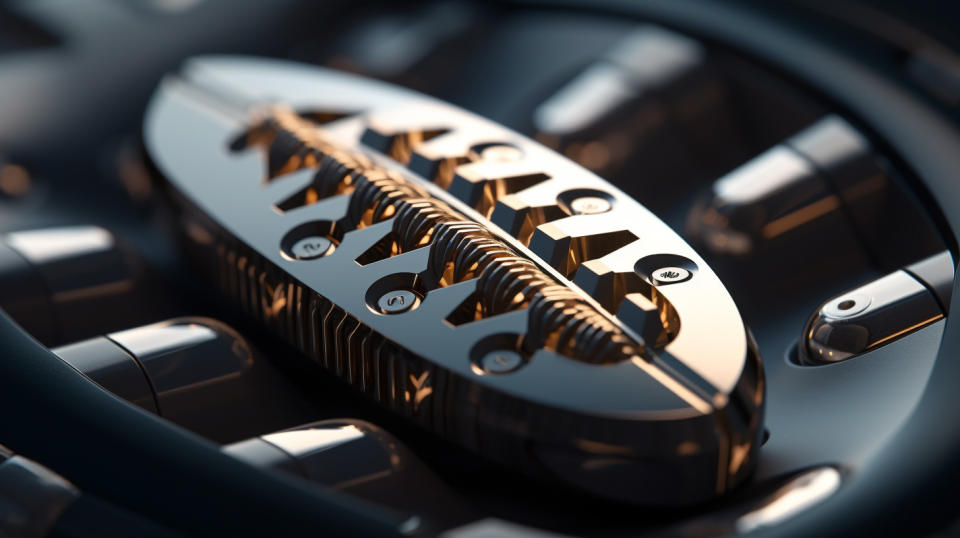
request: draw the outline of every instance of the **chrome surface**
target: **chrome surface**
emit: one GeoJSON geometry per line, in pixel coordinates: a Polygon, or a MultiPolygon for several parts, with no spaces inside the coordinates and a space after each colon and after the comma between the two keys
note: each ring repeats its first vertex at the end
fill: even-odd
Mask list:
{"type": "Polygon", "coordinates": [[[254,465],[277,470],[340,492],[389,507],[418,519],[428,504],[432,524],[448,527],[470,521],[477,517],[461,497],[453,491],[400,441],[385,430],[363,420],[343,418],[325,420],[223,446],[223,452],[254,465]]]}
{"type": "MultiPolygon", "coordinates": [[[[144,280],[145,272],[142,260],[107,229],[89,224],[14,231],[1,235],[5,245],[0,247],[0,284],[4,288],[0,295],[0,303],[27,328],[47,345],[59,345],[87,337],[122,323],[137,322],[145,315],[139,303],[151,299],[144,280]]],[[[158,300],[154,305],[160,310],[164,305],[158,300]]]]}
{"type": "Polygon", "coordinates": [[[0,462],[0,535],[4,536],[29,538],[48,536],[63,513],[81,494],[73,484],[49,469],[33,461],[18,455],[14,455],[0,462]]]}
{"type": "Polygon", "coordinates": [[[806,350],[802,360],[813,364],[838,362],[845,360],[887,343],[942,319],[944,314],[935,297],[926,287],[905,271],[900,270],[837,296],[824,303],[809,321],[804,333],[806,350]]]}
{"type": "MultiPolygon", "coordinates": [[[[566,481],[606,495],[655,504],[681,504],[721,493],[745,477],[753,463],[763,400],[762,375],[733,300],[701,257],[650,211],[598,177],[532,141],[464,111],[408,91],[334,71],[242,58],[211,57],[191,60],[180,76],[167,79],[150,103],[144,133],[147,149],[159,170],[189,202],[188,223],[204,264],[219,264],[219,282],[258,317],[327,367],[391,408],[476,450],[487,434],[543,443],[539,459],[566,481]],[[648,341],[617,315],[628,294],[639,294],[656,307],[661,326],[648,341]],[[714,469],[688,478],[694,482],[667,492],[635,487],[654,473],[682,467],[687,458],[714,469]],[[492,349],[520,350],[532,354],[523,367],[504,375],[477,375],[477,360],[492,349]],[[369,305],[400,283],[424,295],[419,307],[386,317],[369,305]],[[282,252],[300,238],[320,232],[338,245],[332,253],[309,261],[293,259],[282,252]],[[586,191],[611,203],[609,212],[568,215],[564,208],[586,191]],[[626,456],[615,466],[580,466],[599,446],[618,445],[626,456]],[[680,267],[694,276],[681,282],[660,285],[651,272],[664,267],[680,267]],[[289,112],[297,109],[341,113],[340,118],[321,126],[289,112]],[[512,426],[504,402],[516,401],[528,409],[528,424],[512,426]],[[516,302],[521,278],[529,278],[540,298],[527,305],[516,302]],[[460,385],[480,391],[488,404],[450,399],[460,385]],[[489,162],[482,148],[493,144],[517,149],[489,162]],[[472,259],[497,268],[475,278],[472,259]],[[575,333],[553,343],[563,326],[578,327],[575,333]],[[355,169],[375,170],[381,179],[352,174],[355,169]],[[401,359],[394,346],[426,360],[401,359]],[[383,200],[398,200],[396,215],[383,200]],[[479,438],[473,433],[477,419],[483,424],[479,438]],[[617,484],[597,487],[614,475],[617,484]],[[649,468],[638,462],[663,459],[649,468]],[[551,443],[569,446],[556,452],[551,443]]],[[[505,444],[484,454],[506,463],[520,464],[514,451],[505,444]]]]}
{"type": "Polygon", "coordinates": [[[840,116],[828,115],[714,182],[711,193],[699,200],[689,214],[687,229],[696,242],[718,254],[739,257],[767,255],[776,256],[790,251],[827,260],[864,256],[871,262],[887,268],[898,267],[942,249],[931,219],[919,212],[902,177],[887,160],[878,153],[864,134],[840,116]]]}
{"type": "Polygon", "coordinates": [[[630,102],[645,97],[649,92],[657,90],[699,66],[703,59],[704,51],[698,43],[683,36],[652,25],[646,25],[625,36],[598,61],[579,74],[534,110],[534,124],[539,132],[553,136],[566,136],[594,126],[630,102]]]}
{"type": "Polygon", "coordinates": [[[58,349],[62,358],[108,390],[172,422],[215,440],[228,442],[304,420],[309,409],[296,394],[290,381],[284,378],[271,363],[232,328],[214,319],[188,316],[126,330],[58,349]],[[144,396],[143,381],[149,396],[144,396]],[[131,365],[137,372],[130,372],[131,365]]]}
{"type": "Polygon", "coordinates": [[[842,486],[842,474],[834,467],[821,467],[803,473],[780,488],[756,507],[736,520],[734,529],[741,534],[747,534],[765,528],[771,528],[827,499],[842,486]]]}

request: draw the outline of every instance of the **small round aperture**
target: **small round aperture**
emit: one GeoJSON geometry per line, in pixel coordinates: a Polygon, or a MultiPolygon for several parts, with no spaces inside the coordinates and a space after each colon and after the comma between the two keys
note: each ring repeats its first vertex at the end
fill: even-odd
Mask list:
{"type": "Polygon", "coordinates": [[[476,343],[471,351],[471,370],[478,375],[498,375],[511,373],[524,366],[529,360],[528,354],[521,347],[522,335],[510,333],[501,333],[492,335],[482,339],[476,343]]]}
{"type": "Polygon", "coordinates": [[[426,295],[426,290],[418,275],[413,273],[395,273],[381,278],[372,284],[368,289],[365,297],[368,308],[373,312],[384,315],[393,315],[402,314],[418,308],[426,295]]]}
{"type": "Polygon", "coordinates": [[[615,200],[613,196],[601,190],[593,189],[579,188],[565,191],[558,195],[557,201],[561,208],[567,213],[571,215],[589,215],[605,213],[613,209],[615,200]]]}
{"type": "Polygon", "coordinates": [[[521,160],[524,152],[512,144],[501,142],[489,142],[473,145],[469,151],[470,159],[474,161],[499,162],[513,162],[521,160]]]}
{"type": "Polygon", "coordinates": [[[342,235],[338,232],[336,224],[328,221],[313,221],[298,226],[286,234],[281,242],[281,251],[285,258],[299,261],[316,259],[331,254],[339,244],[342,235]]]}

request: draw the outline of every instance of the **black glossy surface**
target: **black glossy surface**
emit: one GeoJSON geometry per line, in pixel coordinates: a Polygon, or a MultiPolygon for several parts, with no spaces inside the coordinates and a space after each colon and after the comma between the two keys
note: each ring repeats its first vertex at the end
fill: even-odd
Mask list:
{"type": "MultiPolygon", "coordinates": [[[[960,230],[956,217],[960,212],[960,191],[953,174],[960,166],[960,141],[952,124],[919,101],[900,82],[884,78],[880,73],[848,56],[822,47],[814,36],[748,12],[716,4],[698,3],[696,9],[682,10],[667,2],[648,1],[631,4],[610,2],[619,9],[641,11],[696,30],[749,51],[800,78],[841,104],[897,149],[896,155],[919,176],[938,202],[954,235],[960,230]]],[[[944,498],[955,494],[960,464],[955,456],[960,440],[960,431],[950,426],[957,423],[954,384],[960,365],[954,360],[960,335],[948,321],[942,347],[934,343],[938,357],[917,407],[908,408],[909,420],[858,475],[828,502],[804,514],[781,528],[769,531],[771,535],[843,535],[899,532],[924,533],[950,524],[956,516],[944,498]]]]}
{"type": "MultiPolygon", "coordinates": [[[[769,534],[778,535],[922,534],[942,528],[955,518],[956,484],[960,483],[958,412],[955,398],[960,336],[949,320],[849,364],[800,370],[786,360],[806,317],[820,301],[879,273],[867,265],[822,281],[798,277],[780,285],[751,278],[729,284],[758,340],[769,376],[771,434],[760,471],[772,476],[810,461],[841,460],[855,463],[848,483],[830,501],[769,534]],[[767,297],[767,303],[751,304],[750,296],[767,297]]],[[[719,175],[817,119],[824,110],[841,113],[869,136],[905,176],[944,232],[957,232],[960,198],[955,171],[960,169],[960,145],[951,122],[957,113],[914,81],[896,54],[834,19],[824,22],[801,5],[802,17],[778,17],[780,4],[757,2],[748,9],[737,3],[642,1],[601,3],[619,15],[647,17],[703,39],[723,53],[726,62],[781,76],[789,82],[776,95],[795,93],[813,100],[788,121],[769,113],[781,126],[753,139],[753,145],[714,170],[719,175]]],[[[121,229],[151,261],[170,270],[182,314],[233,314],[211,303],[177,266],[161,217],[139,198],[134,203],[114,181],[112,150],[122,136],[135,130],[148,89],[187,52],[255,50],[320,61],[322,45],[273,32],[279,21],[263,16],[272,6],[257,12],[262,34],[225,25],[217,7],[201,8],[194,23],[184,23],[165,37],[141,29],[168,16],[138,8],[99,20],[131,24],[147,45],[131,50],[138,62],[97,62],[99,51],[45,85],[61,89],[66,105],[49,108],[43,136],[24,135],[18,123],[6,122],[0,150],[29,166],[37,183],[29,197],[5,201],[0,223],[4,230],[50,224],[93,222],[121,229]],[[47,158],[52,147],[61,148],[56,160],[47,158]],[[255,37],[259,46],[241,44],[255,37]]],[[[200,441],[116,409],[95,392],[78,385],[30,343],[4,327],[5,356],[21,356],[27,362],[1,361],[3,409],[19,408],[32,401],[31,416],[1,415],[0,424],[9,441],[69,471],[110,499],[193,532],[296,530],[296,524],[319,524],[315,506],[267,478],[244,476],[243,467],[218,461],[200,441]],[[271,529],[248,513],[262,509],[288,515],[271,529]],[[179,469],[198,473],[199,482],[171,476],[179,469]],[[42,416],[63,432],[37,429],[42,416]],[[218,494],[230,507],[203,504],[218,494]],[[108,431],[115,423],[130,428],[129,432],[108,431]],[[152,445],[169,443],[170,454],[152,445]]],[[[449,59],[425,59],[421,72],[406,74],[406,80],[523,129],[527,109],[614,42],[615,33],[632,27],[632,22],[584,15],[584,11],[545,14],[529,8],[523,18],[505,17],[503,8],[476,29],[449,59]],[[479,31],[496,18],[504,18],[492,42],[481,41],[479,31]],[[515,54],[522,62],[500,64],[496,58],[515,54]]],[[[595,534],[637,529],[637,510],[611,508],[540,488],[497,470],[466,464],[461,454],[348,399],[332,384],[324,389],[322,416],[361,415],[388,426],[478,504],[497,514],[574,533],[595,534]]],[[[89,17],[54,16],[55,8],[37,2],[32,11],[50,32],[64,27],[72,42],[80,42],[103,30],[89,17]]],[[[61,42],[44,39],[22,64],[53,71],[70,57],[55,49],[61,42]]],[[[756,125],[767,110],[765,92],[740,102],[736,117],[756,125]]],[[[683,196],[669,203],[642,199],[678,229],[686,210],[683,196]]],[[[954,24],[946,15],[935,21],[949,41],[954,24]]],[[[644,523],[684,516],[689,514],[645,514],[644,523]]],[[[1,57],[0,71],[13,79],[10,56],[1,57]]],[[[114,2],[92,3],[100,15],[117,8],[114,2]]],[[[259,342],[270,342],[250,326],[241,327],[259,342]]],[[[125,49],[103,38],[100,48],[125,49]]],[[[287,356],[290,351],[277,347],[270,355],[287,356]]],[[[595,14],[600,3],[579,6],[595,14]]]]}
{"type": "Polygon", "coordinates": [[[0,361],[0,372],[6,387],[0,394],[0,407],[13,410],[26,400],[35,402],[31,413],[2,413],[0,424],[8,447],[60,472],[83,490],[155,519],[173,529],[199,534],[250,534],[269,535],[301,532],[305,529],[319,529],[330,534],[379,535],[395,533],[397,521],[391,526],[389,518],[326,493],[256,469],[221,453],[212,444],[127,404],[106,393],[21,332],[4,313],[0,318],[0,337],[15,360],[0,361]],[[265,512],[273,515],[269,519],[262,517],[265,512]]]}
{"type": "Polygon", "coordinates": [[[133,358],[121,348],[105,337],[99,337],[56,348],[52,350],[59,357],[108,391],[127,401],[152,413],[157,413],[156,397],[146,374],[133,358]]]}

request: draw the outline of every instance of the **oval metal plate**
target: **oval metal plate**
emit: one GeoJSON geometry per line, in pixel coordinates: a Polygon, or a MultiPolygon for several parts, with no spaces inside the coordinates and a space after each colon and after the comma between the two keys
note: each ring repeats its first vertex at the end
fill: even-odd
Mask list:
{"type": "Polygon", "coordinates": [[[449,104],[380,82],[325,69],[251,58],[201,57],[163,81],[149,105],[143,132],[149,159],[179,195],[187,237],[221,286],[257,317],[321,364],[390,408],[483,456],[613,498],[654,505],[682,505],[710,499],[740,483],[753,467],[762,431],[763,385],[761,365],[731,296],[701,257],[653,213],[599,177],[536,142],[449,104]],[[421,277],[429,267],[429,247],[367,258],[392,230],[391,219],[354,229],[336,229],[349,210],[351,193],[321,196],[310,190],[317,167],[308,161],[292,166],[266,148],[235,145],[252,129],[254,119],[282,104],[327,141],[422,189],[468,219],[484,225],[497,239],[575,293],[638,345],[636,354],[600,365],[543,348],[518,359],[510,346],[529,329],[524,308],[489,317],[450,317],[477,291],[476,278],[445,286],[425,285],[421,277]]]}

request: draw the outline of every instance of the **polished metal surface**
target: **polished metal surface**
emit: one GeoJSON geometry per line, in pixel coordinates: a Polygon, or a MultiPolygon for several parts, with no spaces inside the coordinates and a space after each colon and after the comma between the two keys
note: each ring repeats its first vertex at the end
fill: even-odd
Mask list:
{"type": "Polygon", "coordinates": [[[189,414],[195,411],[193,398],[180,404],[177,397],[204,386],[229,385],[231,379],[238,378],[253,366],[253,354],[243,338],[212,320],[192,319],[178,319],[113,333],[107,337],[135,358],[147,374],[156,392],[158,405],[161,413],[170,415],[173,421],[177,415],[189,414]]]}
{"type": "Polygon", "coordinates": [[[104,336],[91,339],[52,349],[55,354],[96,383],[119,397],[152,413],[158,413],[155,394],[149,378],[135,358],[104,336]]]}
{"type": "Polygon", "coordinates": [[[834,259],[860,253],[884,268],[898,267],[942,249],[932,222],[917,210],[902,178],[886,160],[878,154],[866,137],[848,121],[836,115],[828,115],[714,182],[710,193],[697,202],[688,217],[687,230],[696,242],[717,254],[738,257],[765,255],[773,256],[790,251],[824,259],[834,259]]]}
{"type": "Polygon", "coordinates": [[[949,249],[909,265],[904,269],[919,281],[925,284],[933,293],[943,309],[945,314],[949,313],[955,270],[953,256],[949,249]]]}
{"type": "MultiPolygon", "coordinates": [[[[39,244],[0,244],[0,304],[26,331],[0,314],[3,337],[4,442],[49,464],[103,499],[196,535],[295,534],[304,529],[360,535],[377,510],[352,511],[347,498],[263,469],[276,466],[303,477],[289,451],[326,459],[333,471],[355,470],[362,483],[385,467],[364,456],[356,424],[251,438],[258,451],[244,465],[182,429],[104,394],[29,338],[110,316],[110,326],[83,333],[82,339],[193,312],[215,315],[244,331],[293,382],[261,400],[242,375],[183,375],[184,415],[161,415],[219,442],[233,442],[209,432],[243,425],[254,436],[324,417],[352,415],[394,432],[477,509],[476,522],[456,528],[465,535],[637,535],[720,516],[670,535],[926,535],[956,520],[940,493],[958,482],[954,433],[956,333],[948,320],[955,248],[957,133],[942,86],[949,85],[950,50],[908,22],[920,9],[866,4],[812,7],[802,3],[623,1],[359,3],[178,2],[189,9],[155,9],[152,1],[18,2],[0,7],[1,104],[6,111],[0,154],[1,233],[93,222],[133,245],[166,281],[155,288],[177,305],[163,314],[155,301],[126,299],[147,316],[138,322],[97,301],[57,313],[38,263],[83,270],[88,265],[24,254],[39,244]],[[419,97],[407,95],[382,108],[356,84],[317,84],[288,101],[292,78],[252,65],[247,80],[193,63],[167,81],[176,105],[158,145],[137,134],[145,104],[158,80],[190,55],[211,50],[287,58],[368,76],[429,94],[523,134],[603,177],[680,233],[696,196],[709,190],[687,238],[701,260],[667,245],[664,254],[614,267],[601,259],[662,234],[623,194],[553,165],[533,144],[469,122],[432,101],[399,128],[388,116],[419,97]],[[763,378],[743,370],[745,391],[726,393],[688,361],[727,346],[708,335],[690,340],[696,315],[730,318],[700,287],[715,274],[736,301],[751,357],[764,356],[763,378]],[[863,293],[860,284],[900,270],[926,289],[944,316],[898,334],[896,325],[933,304],[913,285],[863,293]],[[836,363],[810,359],[804,328],[812,313],[832,326],[823,343],[856,351],[836,363]],[[268,410],[298,395],[309,399],[312,413],[303,420],[254,425],[243,410],[268,410]],[[537,206],[522,198],[557,179],[571,186],[537,206]],[[596,229],[580,223],[605,215],[621,223],[640,215],[637,229],[596,229]],[[881,336],[864,351],[841,329],[858,325],[881,336]],[[237,302],[224,304],[198,279],[202,271],[237,302]],[[706,484],[726,464],[752,476],[706,484]],[[746,429],[757,433],[750,444],[709,442],[746,429]],[[666,298],[673,286],[698,291],[687,304],[666,298]],[[692,504],[681,510],[647,510],[633,503],[692,504]],[[182,189],[187,182],[209,183],[210,191],[182,189]],[[762,408],[742,405],[762,390],[762,408]],[[696,353],[680,353],[690,341],[700,344],[696,353]],[[365,467],[332,457],[356,456],[365,467]],[[170,232],[182,223],[187,241],[170,232]]],[[[102,336],[54,351],[118,396],[158,412],[152,386],[134,355],[102,336]]],[[[209,347],[232,339],[181,339],[198,353],[163,348],[181,334],[159,330],[135,352],[184,373],[223,356],[209,347]]],[[[442,503],[418,499],[414,508],[425,523],[442,514],[442,503]]]]}
{"type": "Polygon", "coordinates": [[[685,36],[651,24],[645,24],[634,29],[618,39],[605,53],[560,87],[533,110],[532,121],[538,139],[592,170],[606,174],[631,169],[627,166],[637,148],[637,141],[644,136],[656,133],[673,99],[684,103],[678,107],[686,116],[701,114],[717,101],[718,90],[709,87],[709,77],[702,77],[705,66],[706,50],[701,44],[685,36]],[[692,83],[698,76],[704,80],[692,83]]]}
{"type": "Polygon", "coordinates": [[[254,465],[277,470],[371,502],[375,502],[417,517],[429,511],[431,523],[449,527],[470,521],[476,517],[461,497],[453,491],[400,441],[382,428],[361,420],[342,418],[316,422],[234,443],[223,447],[224,452],[254,465]]]}
{"type": "Polygon", "coordinates": [[[831,465],[819,465],[786,475],[777,477],[755,486],[753,492],[742,497],[732,506],[721,507],[711,512],[697,516],[665,530],[655,535],[686,537],[755,535],[767,531],[774,531],[781,524],[821,503],[829,502],[831,497],[839,490],[850,477],[850,473],[831,465]]]}
{"type": "Polygon", "coordinates": [[[50,535],[58,519],[69,506],[79,497],[80,493],[73,484],[49,469],[33,461],[18,455],[14,455],[0,462],[0,536],[31,538],[40,538],[50,535]]]}
{"type": "Polygon", "coordinates": [[[736,519],[735,528],[738,534],[746,534],[765,528],[771,528],[819,503],[826,501],[842,484],[842,474],[834,467],[820,467],[803,473],[788,482],[751,510],[736,519]]]}
{"type": "Polygon", "coordinates": [[[652,25],[648,25],[637,29],[622,39],[596,63],[575,77],[536,109],[534,113],[535,126],[540,132],[555,136],[564,136],[592,127],[631,101],[644,97],[648,93],[658,90],[700,66],[704,55],[702,47],[696,42],[683,36],[652,25]]]}
{"type": "Polygon", "coordinates": [[[0,304],[37,338],[49,345],[59,345],[94,335],[139,318],[143,315],[138,303],[148,299],[143,283],[144,269],[142,261],[111,232],[99,226],[79,225],[14,231],[3,235],[4,246],[0,246],[0,304]]]}
{"type": "Polygon", "coordinates": [[[239,58],[204,58],[190,61],[180,78],[168,78],[152,101],[143,133],[154,164],[188,201],[187,234],[195,241],[198,261],[214,270],[221,285],[259,318],[330,369],[396,411],[498,461],[530,468],[518,446],[532,442],[533,456],[564,481],[606,496],[652,504],[684,504],[720,494],[748,476],[756,454],[763,400],[762,375],[733,301],[706,263],[662,221],[608,183],[536,143],[468,113],[417,94],[337,72],[239,58]],[[629,294],[640,294],[655,308],[661,329],[629,326],[616,313],[629,294]],[[320,235],[338,245],[333,252],[311,261],[285,255],[301,238],[320,235]],[[487,376],[483,356],[498,349],[524,354],[523,368],[487,376]],[[411,290],[424,300],[399,315],[383,316],[382,294],[397,289],[411,290]],[[566,212],[583,193],[609,202],[609,211],[566,212]],[[321,127],[293,110],[318,110],[340,118],[321,127]],[[684,482],[668,488],[637,487],[664,472],[684,482]],[[693,276],[684,280],[658,281],[654,271],[677,267],[693,276]],[[483,147],[514,147],[488,161],[483,147]],[[517,422],[509,408],[522,405],[526,418],[517,422]],[[621,457],[614,463],[606,455],[614,448],[621,457]],[[680,470],[691,466],[704,469],[700,474],[680,470]]]}
{"type": "Polygon", "coordinates": [[[900,270],[827,300],[811,318],[804,330],[804,348],[801,352],[801,360],[810,364],[831,363],[846,360],[865,352],[883,345],[942,319],[944,314],[935,297],[922,283],[905,271],[900,270]]]}
{"type": "Polygon", "coordinates": [[[122,331],[55,349],[59,356],[110,392],[187,429],[216,441],[231,442],[265,430],[286,426],[305,419],[308,408],[296,394],[289,380],[283,378],[268,360],[231,327],[210,318],[189,317],[174,319],[122,331]]]}
{"type": "Polygon", "coordinates": [[[102,228],[94,226],[79,226],[73,227],[33,230],[9,233],[6,237],[6,241],[23,255],[26,259],[32,263],[40,265],[54,261],[72,258],[81,255],[91,255],[112,250],[115,246],[116,240],[110,232],[102,228]]]}
{"type": "Polygon", "coordinates": [[[829,226],[845,233],[847,224],[837,214],[841,201],[832,191],[831,187],[808,160],[791,148],[781,145],[770,149],[714,183],[711,195],[696,206],[691,213],[688,224],[689,232],[703,244],[715,252],[737,256],[751,255],[769,242],[780,240],[807,224],[824,219],[830,220],[829,226]]]}
{"type": "MultiPolygon", "coordinates": [[[[957,330],[947,317],[954,288],[960,145],[948,93],[951,44],[910,25],[918,6],[646,0],[481,3],[456,0],[297,3],[217,2],[85,0],[0,5],[0,107],[9,111],[0,129],[0,236],[0,300],[0,328],[4,443],[67,476],[100,504],[190,535],[386,534],[391,531],[474,536],[928,535],[957,526],[948,496],[958,479],[956,418],[957,330]],[[153,277],[117,294],[87,284],[111,279],[119,246],[144,258],[153,277]],[[469,518],[446,521],[447,491],[424,474],[405,474],[401,440],[469,504],[469,518]],[[330,68],[311,73],[258,60],[187,57],[212,50],[289,59],[330,68]],[[190,313],[213,315],[241,330],[245,338],[199,318],[125,330],[190,313]],[[306,415],[263,416],[298,398],[310,401],[306,415]],[[94,234],[32,234],[38,229],[87,223],[94,234]],[[130,293],[142,284],[170,300],[171,310],[130,293]],[[446,100],[470,115],[433,99],[357,77],[366,76],[446,100]],[[277,366],[281,383],[263,382],[256,369],[277,366]],[[605,183],[563,164],[558,154],[606,179],[605,183]],[[354,418],[284,430],[295,424],[344,415],[354,418]],[[163,410],[142,359],[162,383],[163,410]],[[685,237],[694,254],[663,230],[665,224],[685,237]],[[96,231],[109,233],[114,245],[100,249],[96,231]],[[167,76],[142,123],[149,94],[167,76]],[[375,436],[360,419],[397,435],[375,436]],[[656,251],[636,260],[638,243],[656,251]],[[706,333],[718,319],[729,327],[706,333]]],[[[114,519],[77,502],[66,513],[83,528],[114,519]]]]}

